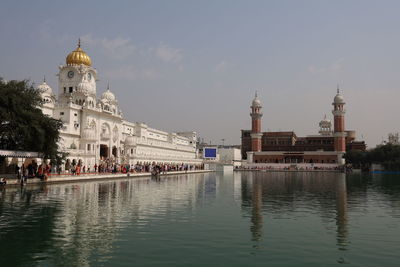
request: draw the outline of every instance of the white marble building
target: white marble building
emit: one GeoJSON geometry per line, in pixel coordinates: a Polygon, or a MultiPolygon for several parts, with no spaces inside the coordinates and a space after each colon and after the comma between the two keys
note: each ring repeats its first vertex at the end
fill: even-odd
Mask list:
{"type": "Polygon", "coordinates": [[[54,118],[61,120],[64,124],[60,134],[61,138],[60,145],[63,150],[68,153],[67,159],[71,162],[81,160],[87,166],[101,163],[106,160],[112,162],[134,164],[138,162],[181,163],[200,164],[202,160],[197,158],[196,143],[197,136],[196,132],[170,133],[151,128],[143,123],[135,123],[124,120],[123,116],[118,104],[118,100],[109,88],[97,98],[96,82],[98,78],[97,70],[92,66],[90,57],[82,50],[79,43],[77,48],[66,57],[66,64],[59,67],[58,78],[58,97],[54,94],[52,89],[45,81],[37,88],[41,90],[45,102],[42,108],[44,113],[54,118]]]}

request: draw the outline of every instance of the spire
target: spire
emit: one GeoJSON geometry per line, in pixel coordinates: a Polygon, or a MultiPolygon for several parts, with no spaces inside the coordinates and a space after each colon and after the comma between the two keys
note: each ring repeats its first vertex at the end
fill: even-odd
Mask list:
{"type": "Polygon", "coordinates": [[[107,91],[111,91],[109,89],[109,83],[108,81],[107,87],[107,91]]]}
{"type": "Polygon", "coordinates": [[[43,82],[46,83],[46,78],[44,74],[43,82]]]}
{"type": "Polygon", "coordinates": [[[82,47],[81,46],[81,40],[82,39],[78,38],[78,48],[82,47]]]}
{"type": "Polygon", "coordinates": [[[255,92],[255,98],[257,98],[257,89],[255,92]]]}
{"type": "Polygon", "coordinates": [[[337,93],[339,94],[340,93],[339,84],[337,84],[337,93]]]}

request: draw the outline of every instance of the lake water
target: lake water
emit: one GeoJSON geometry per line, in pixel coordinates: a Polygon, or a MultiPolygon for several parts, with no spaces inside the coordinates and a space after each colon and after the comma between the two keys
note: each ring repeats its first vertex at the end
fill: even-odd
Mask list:
{"type": "Polygon", "coordinates": [[[140,178],[18,188],[7,188],[0,191],[0,266],[210,266],[336,266],[343,263],[352,266],[400,266],[400,175],[348,175],[336,173],[290,173],[236,172],[232,174],[212,173],[171,176],[157,180],[149,178],[140,178]]]}

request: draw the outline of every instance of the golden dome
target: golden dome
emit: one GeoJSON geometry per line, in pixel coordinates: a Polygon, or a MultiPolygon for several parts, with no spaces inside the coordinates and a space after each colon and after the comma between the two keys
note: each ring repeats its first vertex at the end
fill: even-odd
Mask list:
{"type": "Polygon", "coordinates": [[[66,57],[66,64],[69,65],[78,65],[83,64],[87,66],[91,66],[91,60],[89,56],[81,49],[80,45],[80,41],[79,39],[78,45],[79,46],[66,57]]]}

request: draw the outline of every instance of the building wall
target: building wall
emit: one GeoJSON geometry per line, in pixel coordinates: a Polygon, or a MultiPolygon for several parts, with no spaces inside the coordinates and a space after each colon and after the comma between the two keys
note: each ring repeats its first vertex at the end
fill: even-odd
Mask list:
{"type": "Polygon", "coordinates": [[[237,148],[234,148],[231,147],[227,148],[218,148],[219,160],[221,163],[232,164],[235,166],[240,166],[242,157],[241,156],[241,150],[237,148]]]}
{"type": "MultiPolygon", "coordinates": [[[[335,145],[333,136],[318,135],[314,136],[298,137],[292,132],[264,132],[262,138],[262,151],[299,151],[297,152],[306,151],[335,151],[335,145]]],[[[352,135],[348,137],[345,137],[346,150],[356,150],[365,151],[366,147],[365,142],[361,141],[354,141],[354,131],[351,131],[352,135]]],[[[247,152],[251,151],[251,138],[249,138],[250,130],[242,130],[242,136],[241,140],[242,150],[242,158],[247,160],[247,152]]]]}
{"type": "Polygon", "coordinates": [[[107,160],[112,163],[134,164],[138,162],[181,163],[201,164],[202,160],[197,158],[196,143],[197,136],[196,132],[170,133],[149,127],[143,123],[135,123],[124,120],[116,98],[109,88],[98,99],[96,90],[97,70],[90,66],[80,65],[64,65],[59,67],[58,84],[59,94],[57,98],[45,82],[41,85],[47,92],[42,94],[44,100],[50,99],[41,107],[44,113],[63,122],[63,126],[60,132],[60,140],[59,145],[62,150],[68,154],[67,159],[76,162],[80,161],[87,166],[93,166],[107,160]],[[100,155],[101,148],[105,155],[100,155]],[[73,75],[68,74],[73,71],[73,75]]]}
{"type": "Polygon", "coordinates": [[[272,152],[272,154],[264,155],[255,153],[253,157],[255,163],[328,163],[337,164],[337,154],[327,154],[322,153],[320,154],[316,153],[312,154],[296,153],[287,153],[283,152],[279,153],[279,152],[276,153],[272,152]]]}

